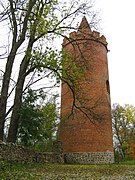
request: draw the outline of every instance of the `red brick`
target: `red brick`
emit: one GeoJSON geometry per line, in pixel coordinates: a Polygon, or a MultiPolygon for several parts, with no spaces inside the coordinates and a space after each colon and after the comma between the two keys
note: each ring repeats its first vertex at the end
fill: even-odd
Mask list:
{"type": "MultiPolygon", "coordinates": [[[[87,113],[87,116],[78,109],[75,110],[74,115],[70,116],[72,111],[73,99],[73,95],[70,88],[68,87],[66,83],[62,83],[61,106],[61,116],[60,139],[62,142],[64,152],[105,152],[109,151],[113,152],[112,133],[111,111],[111,107],[109,89],[108,61],[107,60],[107,43],[105,37],[94,31],[92,32],[85,17],[83,19],[77,32],[71,33],[72,40],[64,39],[63,43],[63,47],[68,56],[69,63],[73,57],[76,56],[75,61],[76,63],[86,67],[84,73],[84,78],[80,78],[79,81],[75,84],[76,88],[75,92],[78,98],[80,98],[82,105],[86,108],[82,109],[87,113]],[[83,54],[84,58],[81,58],[83,54]],[[88,107],[89,111],[87,109],[88,107]]],[[[81,105],[80,104],[77,100],[77,105],[81,105]]]]}

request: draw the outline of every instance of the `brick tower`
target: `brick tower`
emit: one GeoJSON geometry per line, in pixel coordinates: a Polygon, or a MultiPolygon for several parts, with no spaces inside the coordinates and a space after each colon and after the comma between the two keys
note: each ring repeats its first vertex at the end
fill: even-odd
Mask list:
{"type": "MultiPolygon", "coordinates": [[[[69,163],[88,164],[92,164],[113,163],[114,159],[113,149],[112,134],[111,109],[110,97],[109,80],[108,72],[107,51],[107,43],[105,37],[100,35],[97,31],[91,31],[90,27],[85,17],[83,17],[82,21],[79,27],[77,32],[75,31],[70,34],[69,38],[65,38],[63,42],[63,48],[67,55],[66,57],[68,60],[65,66],[66,71],[70,73],[66,76],[73,80],[73,82],[69,87],[66,83],[62,82],[61,107],[61,118],[60,135],[60,139],[62,143],[65,157],[65,162],[69,163]],[[80,78],[79,76],[79,72],[75,74],[73,69],[76,64],[76,71],[80,71],[80,78]]],[[[72,80],[69,81],[69,85],[72,80]]]]}

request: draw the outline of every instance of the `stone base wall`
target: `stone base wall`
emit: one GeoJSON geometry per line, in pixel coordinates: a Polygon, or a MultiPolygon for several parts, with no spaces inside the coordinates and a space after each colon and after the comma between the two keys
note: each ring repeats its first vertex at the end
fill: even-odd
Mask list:
{"type": "Polygon", "coordinates": [[[84,152],[80,153],[81,152],[77,153],[65,153],[64,157],[65,161],[65,163],[72,164],[110,164],[114,163],[114,153],[112,152],[84,152]]]}
{"type": "Polygon", "coordinates": [[[87,152],[79,153],[81,152],[75,153],[65,153],[64,156],[61,148],[61,144],[58,142],[55,146],[55,151],[53,152],[45,152],[43,153],[37,152],[33,150],[24,148],[24,147],[10,143],[5,143],[0,141],[0,161],[10,161],[26,163],[39,162],[44,163],[65,163],[63,162],[70,164],[109,164],[114,163],[114,153],[112,152],[87,152]]]}
{"type": "Polygon", "coordinates": [[[27,149],[21,146],[10,143],[8,143],[0,142],[0,161],[10,161],[26,163],[39,162],[57,163],[64,163],[64,158],[62,153],[56,152],[47,152],[43,153],[37,152],[33,150],[27,149]]]}

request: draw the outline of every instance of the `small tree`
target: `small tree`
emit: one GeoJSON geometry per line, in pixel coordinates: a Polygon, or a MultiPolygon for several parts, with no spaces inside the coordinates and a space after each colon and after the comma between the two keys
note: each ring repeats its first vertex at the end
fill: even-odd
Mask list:
{"type": "Polygon", "coordinates": [[[135,108],[131,105],[120,106],[119,104],[114,104],[113,106],[112,113],[113,131],[114,141],[114,145],[116,153],[118,153],[123,159],[131,157],[130,156],[130,150],[133,148],[131,147],[135,142],[135,108]]]}
{"type": "Polygon", "coordinates": [[[47,103],[41,104],[40,100],[42,100],[46,101],[46,96],[42,93],[44,92],[35,92],[30,89],[27,94],[24,98],[21,108],[19,113],[20,113],[19,125],[17,139],[18,143],[23,145],[24,146],[30,147],[38,149],[41,149],[43,143],[44,148],[42,149],[44,150],[51,150],[51,147],[54,140],[56,140],[56,136],[58,125],[58,113],[56,107],[55,100],[46,102],[47,103]]]}

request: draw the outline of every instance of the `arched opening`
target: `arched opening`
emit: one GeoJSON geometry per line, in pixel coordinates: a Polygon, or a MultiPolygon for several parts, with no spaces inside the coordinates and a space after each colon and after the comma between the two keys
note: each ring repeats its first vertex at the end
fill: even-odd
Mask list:
{"type": "Polygon", "coordinates": [[[106,85],[107,91],[110,95],[110,87],[109,82],[110,81],[106,80],[106,85]]]}

